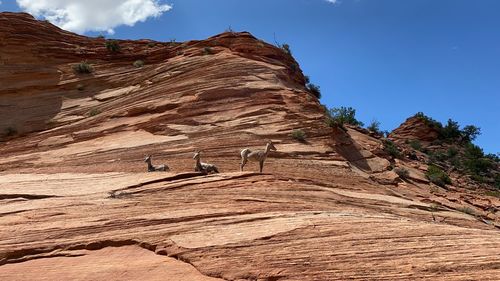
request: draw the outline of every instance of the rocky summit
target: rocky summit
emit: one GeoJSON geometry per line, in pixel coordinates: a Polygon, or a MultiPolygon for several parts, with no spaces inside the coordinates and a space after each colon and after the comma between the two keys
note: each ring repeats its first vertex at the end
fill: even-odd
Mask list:
{"type": "Polygon", "coordinates": [[[405,280],[500,280],[500,198],[490,188],[467,181],[452,173],[451,183],[436,185],[426,175],[429,168],[424,154],[411,148],[404,140],[409,138],[431,143],[437,136],[432,128],[421,126],[418,119],[410,119],[386,138],[355,126],[329,126],[325,121],[326,111],[306,86],[306,78],[289,52],[260,40],[246,32],[227,32],[201,41],[171,42],[116,40],[78,36],[22,13],[0,13],[0,280],[405,280]],[[277,150],[269,152],[261,174],[257,162],[250,162],[240,171],[241,149],[261,150],[271,140],[277,150]],[[193,154],[201,150],[201,161],[216,165],[220,173],[195,172],[193,154]],[[170,171],[149,173],[144,158],[152,154],[152,165],[166,164],[170,171]],[[390,153],[388,143],[402,154],[390,153]],[[300,129],[301,137],[293,137],[300,129]]]}

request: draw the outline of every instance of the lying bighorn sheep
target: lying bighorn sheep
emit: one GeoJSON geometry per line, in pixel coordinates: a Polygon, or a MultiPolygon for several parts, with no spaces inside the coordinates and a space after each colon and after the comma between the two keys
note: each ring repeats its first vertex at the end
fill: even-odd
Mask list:
{"type": "Polygon", "coordinates": [[[148,166],[148,172],[161,171],[168,171],[170,170],[168,166],[166,165],[157,165],[159,166],[152,165],[151,161],[152,155],[148,155],[145,159],[144,162],[146,162],[148,166]]]}
{"type": "Polygon", "coordinates": [[[270,150],[276,151],[277,150],[274,146],[272,141],[269,141],[266,146],[265,150],[264,151],[260,150],[252,152],[250,149],[246,148],[241,151],[241,159],[240,170],[243,171],[243,169],[248,160],[257,161],[259,162],[260,169],[260,173],[262,173],[264,162],[265,161],[270,150]]]}
{"type": "Polygon", "coordinates": [[[202,172],[206,174],[212,173],[219,173],[218,169],[215,165],[206,163],[202,163],[200,159],[201,157],[200,152],[201,154],[201,151],[197,151],[192,158],[196,160],[195,172],[202,172]]]}

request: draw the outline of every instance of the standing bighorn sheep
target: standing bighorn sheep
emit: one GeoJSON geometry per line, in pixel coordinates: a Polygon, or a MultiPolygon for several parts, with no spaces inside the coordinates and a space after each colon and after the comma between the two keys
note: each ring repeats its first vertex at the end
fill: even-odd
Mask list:
{"type": "Polygon", "coordinates": [[[192,158],[196,160],[195,172],[202,172],[206,174],[212,173],[219,173],[218,169],[215,165],[201,162],[200,157],[201,159],[201,154],[200,156],[201,151],[197,151],[192,158]]]}
{"type": "Polygon", "coordinates": [[[170,170],[168,166],[166,165],[156,165],[158,166],[152,165],[151,161],[152,155],[148,155],[145,159],[144,162],[146,162],[148,166],[148,172],[161,171],[168,171],[170,170]]]}
{"type": "Polygon", "coordinates": [[[275,151],[277,150],[274,146],[272,141],[269,141],[266,146],[266,147],[264,151],[260,150],[252,152],[250,149],[246,148],[241,151],[241,159],[240,170],[243,171],[243,169],[248,160],[257,161],[259,162],[260,172],[261,173],[262,173],[264,162],[266,159],[268,154],[271,150],[275,151]]]}

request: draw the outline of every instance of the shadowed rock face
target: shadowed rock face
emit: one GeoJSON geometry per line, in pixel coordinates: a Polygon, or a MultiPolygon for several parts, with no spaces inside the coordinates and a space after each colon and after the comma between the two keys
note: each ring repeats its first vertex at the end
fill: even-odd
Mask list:
{"type": "Polygon", "coordinates": [[[119,41],[121,52],[112,53],[105,49],[105,40],[71,34],[25,14],[0,13],[0,127],[17,129],[0,146],[0,280],[29,280],[41,276],[49,280],[122,280],[126,279],[171,280],[376,280],[496,280],[500,274],[500,237],[498,231],[498,198],[454,186],[444,189],[428,185],[419,161],[385,159],[380,152],[384,148],[381,140],[349,127],[346,132],[325,126],[323,112],[317,100],[304,89],[304,78],[294,59],[275,47],[260,41],[248,33],[225,33],[200,41],[169,43],[148,41],[119,41]],[[255,162],[247,164],[244,173],[239,172],[239,153],[242,148],[262,149],[270,138],[279,151],[271,152],[261,175],[255,162]],[[193,151],[202,149],[205,161],[218,165],[222,173],[207,176],[194,172],[193,151]],[[143,158],[153,153],[153,164],[168,164],[172,171],[165,173],[147,173],[143,158]],[[75,74],[71,66],[86,59],[95,69],[92,74],[75,74]],[[410,169],[409,180],[403,181],[389,168],[392,164],[410,169]],[[289,136],[293,129],[303,129],[307,134],[306,142],[297,142],[289,136]],[[133,67],[133,62],[140,59],[146,63],[142,68],[133,67]]]}

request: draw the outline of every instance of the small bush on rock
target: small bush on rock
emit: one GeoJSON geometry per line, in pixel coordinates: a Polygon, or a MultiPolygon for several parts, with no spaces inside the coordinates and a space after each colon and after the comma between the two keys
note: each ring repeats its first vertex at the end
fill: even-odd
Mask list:
{"type": "Polygon", "coordinates": [[[405,180],[409,178],[409,171],[407,169],[403,168],[395,168],[394,171],[401,179],[405,179],[405,180]]]}
{"type": "Polygon", "coordinates": [[[430,127],[435,128],[439,130],[442,128],[442,124],[438,121],[435,120],[430,117],[429,117],[422,112],[419,112],[414,115],[414,116],[424,121],[424,123],[428,125],[430,127]]]}
{"type": "Polygon", "coordinates": [[[451,184],[451,180],[447,174],[438,167],[433,165],[430,165],[427,172],[426,173],[427,178],[433,183],[439,186],[443,187],[447,184],[451,184]]]}
{"type": "Polygon", "coordinates": [[[295,129],[297,130],[293,130],[291,134],[292,138],[299,141],[304,142],[306,138],[306,135],[304,131],[300,129],[295,129]]]}
{"type": "Polygon", "coordinates": [[[213,54],[213,50],[209,47],[204,47],[203,52],[204,55],[208,55],[213,54]]]}
{"type": "Polygon", "coordinates": [[[284,51],[282,52],[284,52],[289,55],[292,56],[292,52],[289,45],[285,43],[283,44],[278,44],[278,47],[284,51]]]}
{"type": "Polygon", "coordinates": [[[145,61],[140,60],[136,60],[133,64],[134,67],[139,68],[143,67],[145,63],[143,62],[145,61]]]}
{"type": "Polygon", "coordinates": [[[384,140],[384,151],[394,158],[399,158],[401,157],[401,153],[397,146],[391,141],[389,140],[384,140]]]}
{"type": "Polygon", "coordinates": [[[373,120],[367,128],[370,131],[379,135],[382,135],[383,133],[380,129],[380,122],[376,120],[373,120]]]}
{"type": "Polygon", "coordinates": [[[467,125],[462,129],[461,134],[465,142],[470,142],[474,141],[477,137],[477,136],[481,135],[481,130],[480,128],[473,125],[467,125]]]}
{"type": "Polygon", "coordinates": [[[93,117],[91,116],[95,116],[101,113],[101,110],[97,108],[95,108],[91,109],[88,113],[88,116],[93,117]]]}
{"type": "Polygon", "coordinates": [[[321,98],[321,94],[320,87],[312,83],[308,83],[307,85],[306,83],[306,87],[308,91],[309,92],[315,96],[315,97],[319,99],[321,98]]]}
{"type": "Polygon", "coordinates": [[[356,126],[363,126],[364,124],[360,121],[358,121],[355,117],[356,111],[354,108],[350,107],[342,107],[338,108],[333,108],[329,109],[329,117],[331,121],[327,123],[343,126],[344,124],[348,124],[356,126]]]}
{"type": "Polygon", "coordinates": [[[78,64],[74,65],[73,64],[73,69],[75,73],[84,74],[89,74],[93,72],[93,67],[86,61],[84,61],[78,64]]]}
{"type": "Polygon", "coordinates": [[[113,40],[108,40],[105,42],[105,46],[108,51],[113,52],[119,52],[121,48],[118,42],[119,41],[113,40]]]}
{"type": "Polygon", "coordinates": [[[475,176],[483,175],[488,173],[490,169],[494,167],[493,161],[485,156],[483,150],[479,146],[469,143],[465,147],[465,154],[464,152],[465,159],[463,162],[465,169],[472,175],[477,175],[475,176]]]}
{"type": "Polygon", "coordinates": [[[416,140],[411,140],[409,143],[410,146],[414,149],[418,151],[421,151],[422,149],[422,145],[420,141],[416,140]]]}

